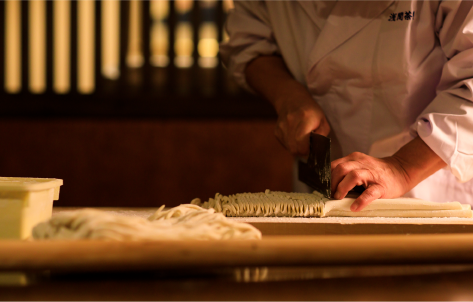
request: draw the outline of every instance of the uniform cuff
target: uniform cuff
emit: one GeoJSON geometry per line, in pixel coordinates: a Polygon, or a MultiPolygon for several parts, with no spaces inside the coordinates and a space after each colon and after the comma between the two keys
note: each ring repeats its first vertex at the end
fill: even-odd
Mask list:
{"type": "MultiPolygon", "coordinates": [[[[272,55],[278,52],[278,47],[273,43],[269,41],[265,40],[261,40],[244,49],[244,50],[236,54],[232,55],[227,62],[227,67],[231,75],[240,86],[250,92],[256,95],[256,93],[248,84],[246,80],[245,71],[247,65],[253,60],[260,56],[268,55],[272,55]]],[[[225,52],[227,45],[225,42],[220,45],[221,51],[225,52]]]]}
{"type": "Polygon", "coordinates": [[[454,176],[461,182],[465,182],[473,178],[473,155],[466,154],[458,151],[458,145],[459,133],[457,123],[454,116],[447,114],[430,113],[422,115],[411,128],[411,131],[416,132],[421,139],[447,164],[454,176]]]}

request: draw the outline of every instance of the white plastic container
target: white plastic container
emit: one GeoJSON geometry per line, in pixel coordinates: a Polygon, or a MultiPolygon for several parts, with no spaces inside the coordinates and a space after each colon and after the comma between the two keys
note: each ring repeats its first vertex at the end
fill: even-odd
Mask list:
{"type": "Polygon", "coordinates": [[[47,220],[52,216],[53,201],[59,199],[59,188],[63,184],[63,180],[59,179],[31,178],[0,177],[0,239],[25,239],[30,237],[33,227],[40,222],[47,220]]]}

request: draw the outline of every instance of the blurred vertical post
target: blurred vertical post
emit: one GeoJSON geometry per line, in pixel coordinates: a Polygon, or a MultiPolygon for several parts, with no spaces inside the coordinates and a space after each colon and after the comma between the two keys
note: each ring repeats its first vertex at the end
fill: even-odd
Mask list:
{"type": "MultiPolygon", "coordinates": [[[[232,78],[227,72],[224,72],[225,83],[226,93],[230,95],[236,95],[240,90],[240,89],[236,83],[232,78]]],[[[223,0],[223,8],[222,6],[225,15],[228,15],[229,11],[234,8],[234,5],[233,0],[223,0]]],[[[222,33],[223,31],[222,38],[222,42],[228,41],[229,37],[224,25],[223,24],[222,33]]]]}
{"type": "Polygon", "coordinates": [[[151,50],[151,56],[150,61],[153,66],[158,67],[166,67],[169,63],[169,28],[167,23],[167,19],[169,14],[169,0],[151,0],[151,7],[150,11],[153,24],[152,25],[150,41],[151,40],[150,48],[151,50]]]}
{"type": "Polygon", "coordinates": [[[169,19],[171,6],[169,0],[152,0],[150,4],[151,29],[150,32],[150,63],[154,68],[151,69],[151,89],[158,95],[164,95],[168,86],[168,79],[172,70],[171,68],[167,68],[170,62],[170,47],[171,43],[170,41],[171,37],[169,31],[169,19]]]}
{"type": "Polygon", "coordinates": [[[193,7],[193,0],[176,0],[175,3],[176,12],[178,16],[178,22],[175,29],[175,39],[174,50],[175,52],[174,65],[179,68],[188,68],[192,66],[194,62],[193,59],[194,44],[193,37],[193,27],[190,21],[190,13],[193,7]]]}
{"type": "Polygon", "coordinates": [[[46,25],[45,12],[45,0],[35,0],[29,2],[29,41],[30,45],[29,50],[29,88],[32,93],[41,93],[45,91],[46,87],[46,52],[45,29],[46,25]]]}
{"type": "Polygon", "coordinates": [[[92,93],[95,89],[95,75],[94,71],[95,61],[95,53],[94,49],[95,41],[95,0],[78,0],[78,16],[77,20],[78,22],[77,26],[78,34],[78,57],[77,61],[78,77],[77,88],[80,93],[87,94],[92,93]]]}
{"type": "Polygon", "coordinates": [[[218,40],[217,11],[217,0],[203,0],[198,2],[199,6],[200,23],[198,29],[198,33],[197,37],[198,41],[197,48],[197,57],[199,69],[199,89],[203,95],[209,97],[215,94],[217,86],[216,77],[217,73],[218,59],[217,55],[219,50],[218,40]]]}
{"type": "Polygon", "coordinates": [[[102,73],[104,77],[113,80],[117,79],[120,75],[120,31],[119,33],[120,25],[120,4],[119,0],[102,0],[102,52],[102,73]]]}
{"type": "Polygon", "coordinates": [[[200,24],[199,31],[199,39],[197,48],[199,56],[199,66],[203,68],[215,68],[218,64],[218,59],[217,57],[219,49],[218,40],[218,31],[216,22],[216,8],[217,0],[202,0],[199,1],[202,18],[201,18],[203,22],[200,24]]]}
{"type": "Polygon", "coordinates": [[[70,0],[55,0],[53,9],[54,21],[54,33],[53,37],[54,41],[54,54],[53,59],[54,73],[53,80],[54,92],[62,94],[70,91],[70,44],[71,40],[70,35],[71,26],[70,15],[70,0]]]}
{"type": "Polygon", "coordinates": [[[142,66],[144,62],[142,46],[142,26],[141,22],[142,12],[142,4],[140,0],[131,0],[130,3],[129,31],[128,41],[127,62],[128,67],[132,67],[137,68],[142,66]]]}
{"type": "Polygon", "coordinates": [[[9,0],[4,4],[6,5],[5,12],[5,66],[5,90],[9,93],[18,93],[21,89],[21,4],[19,0],[9,0]]]}

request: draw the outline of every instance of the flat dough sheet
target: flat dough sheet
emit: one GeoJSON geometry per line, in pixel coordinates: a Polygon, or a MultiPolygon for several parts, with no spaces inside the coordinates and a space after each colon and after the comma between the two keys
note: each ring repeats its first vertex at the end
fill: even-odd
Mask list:
{"type": "Polygon", "coordinates": [[[361,211],[357,212],[353,212],[349,209],[355,198],[346,198],[341,200],[329,200],[325,202],[324,212],[322,217],[405,217],[409,218],[420,217],[453,217],[468,218],[472,217],[472,213],[470,205],[463,205],[458,202],[453,202],[441,203],[431,202],[419,199],[409,198],[385,199],[379,199],[374,201],[361,211]]]}

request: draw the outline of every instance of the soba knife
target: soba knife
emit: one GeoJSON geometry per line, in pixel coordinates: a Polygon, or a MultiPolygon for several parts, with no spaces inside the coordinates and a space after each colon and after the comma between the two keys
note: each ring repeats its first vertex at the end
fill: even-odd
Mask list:
{"type": "Polygon", "coordinates": [[[322,194],[327,198],[331,198],[331,160],[330,156],[331,140],[324,136],[311,132],[310,135],[310,149],[307,164],[299,160],[298,167],[298,179],[309,186],[322,194]]]}

